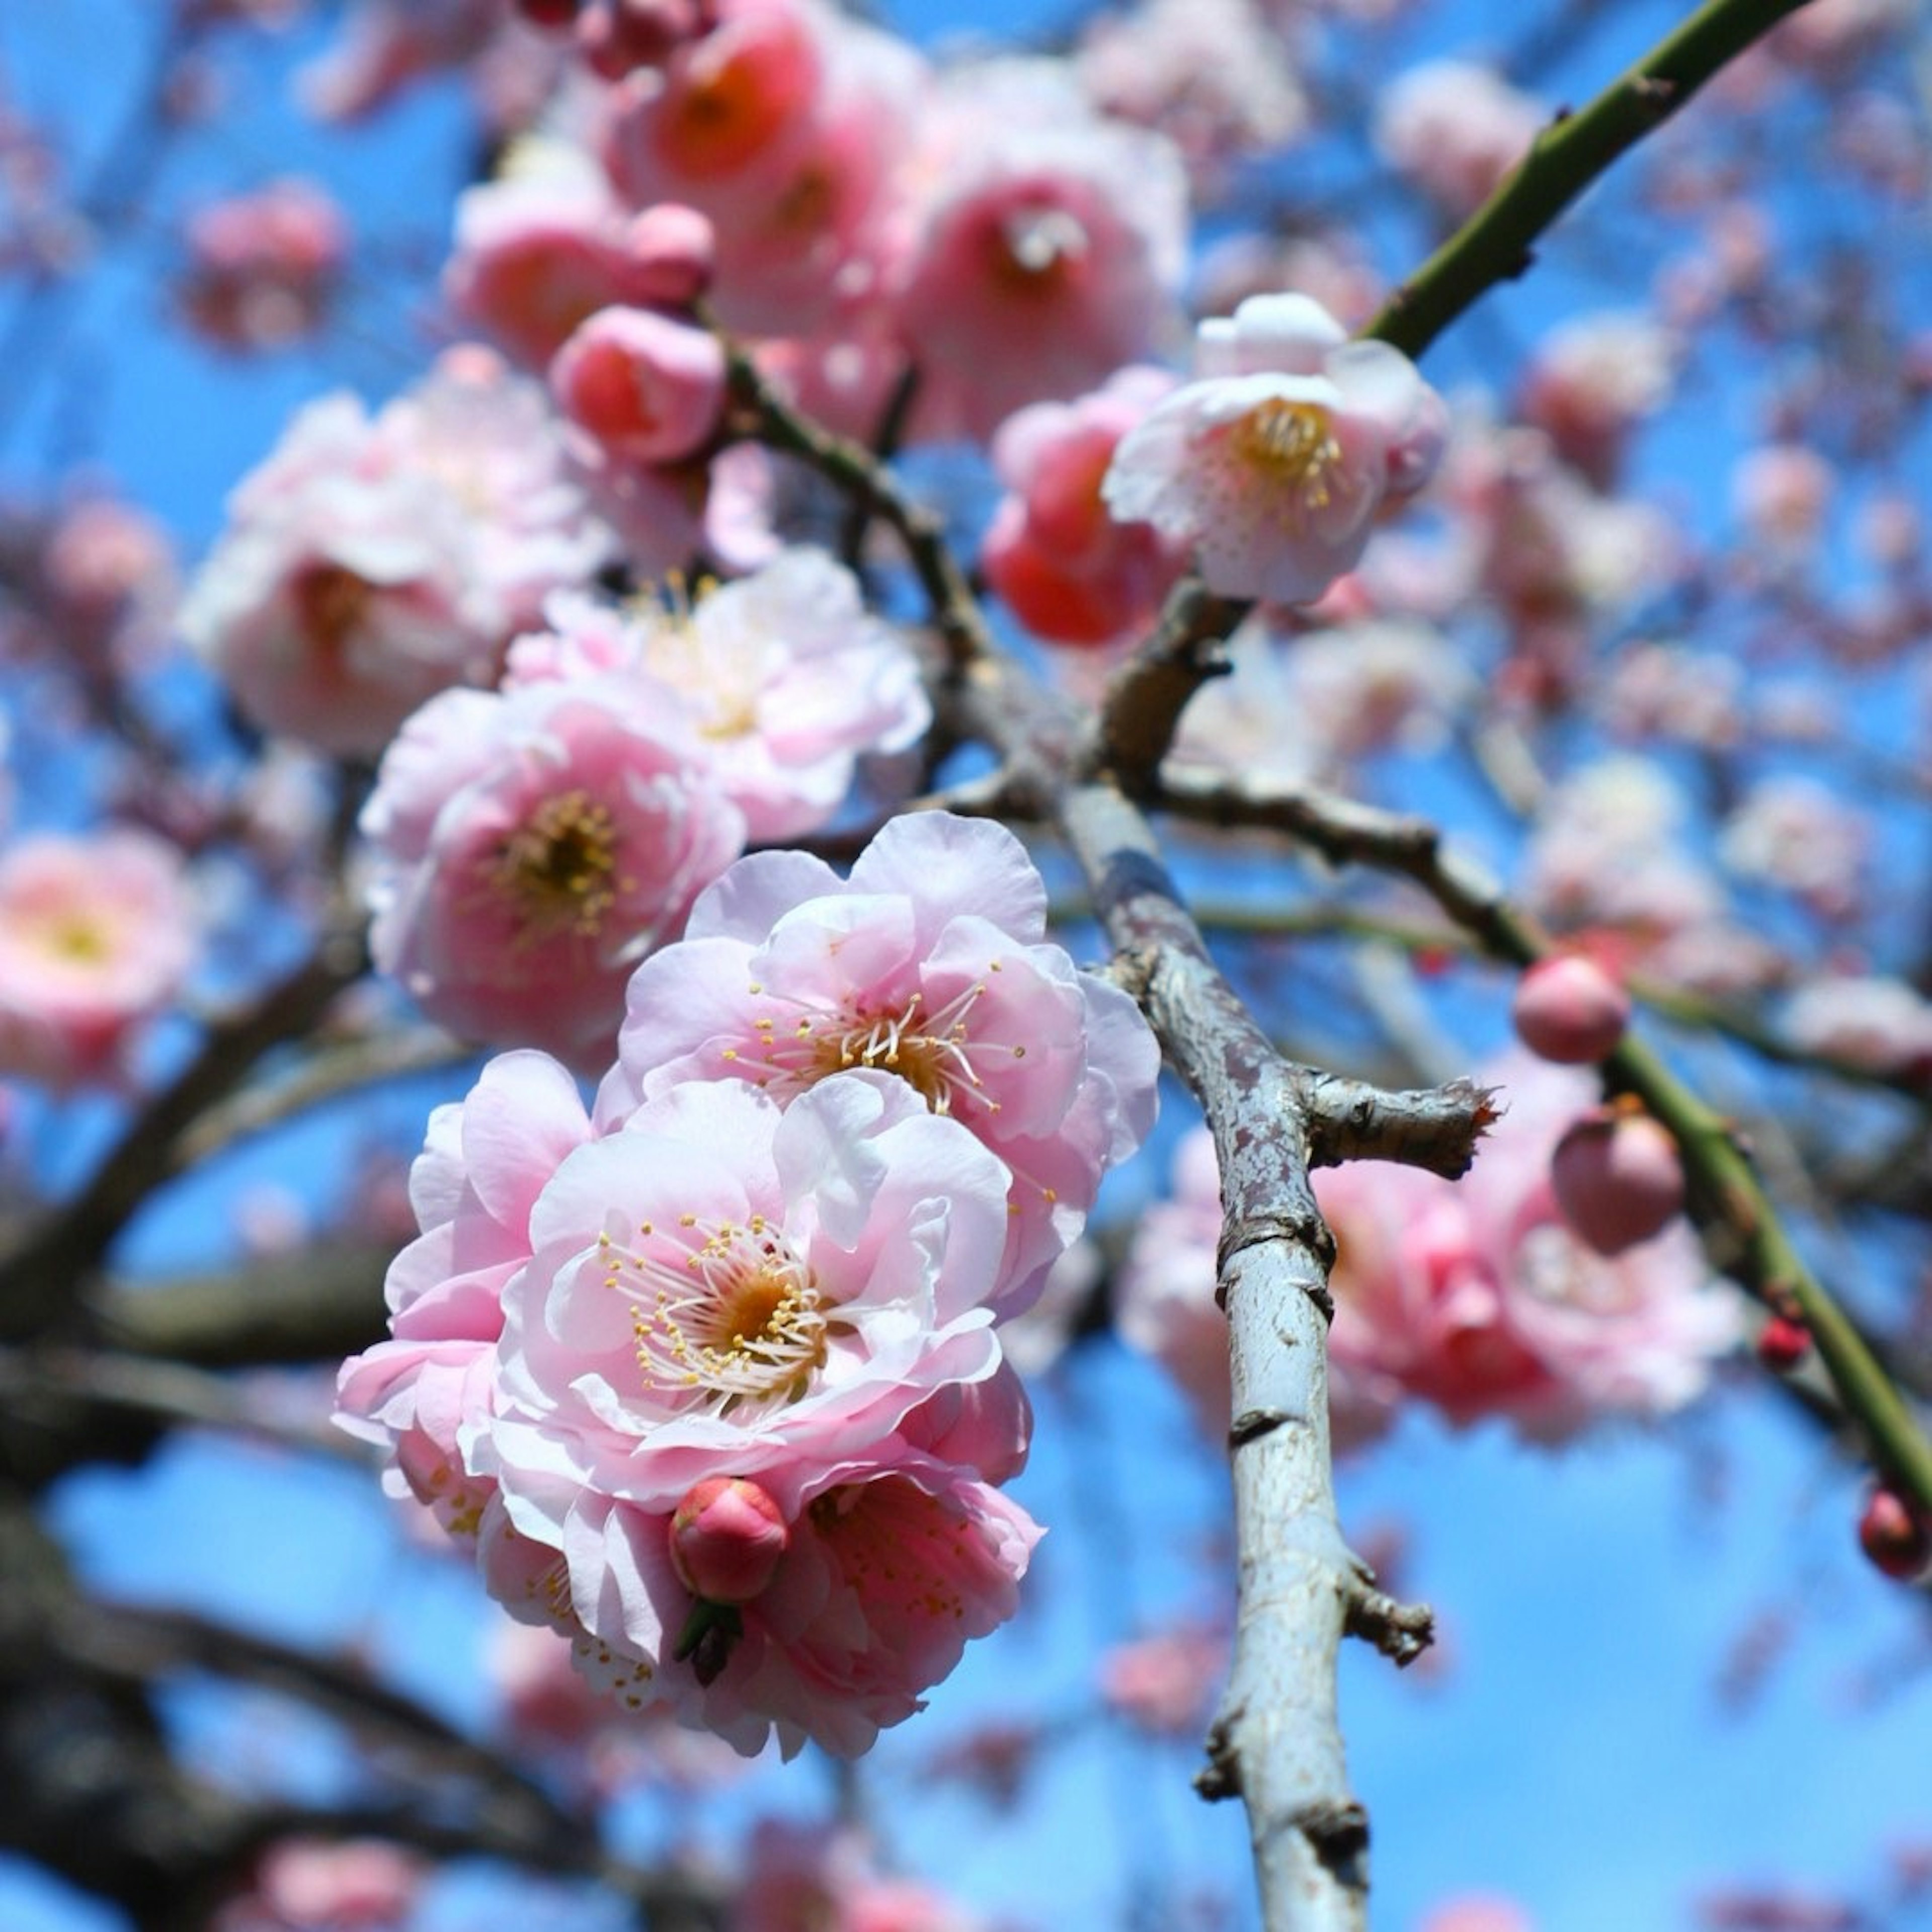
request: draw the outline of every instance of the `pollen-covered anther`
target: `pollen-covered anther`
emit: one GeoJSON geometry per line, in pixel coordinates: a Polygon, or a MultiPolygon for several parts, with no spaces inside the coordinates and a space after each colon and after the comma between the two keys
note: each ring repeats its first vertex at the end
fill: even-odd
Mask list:
{"type": "Polygon", "coordinates": [[[612,1280],[631,1298],[636,1358],[648,1386],[660,1392],[689,1391],[725,1410],[742,1401],[791,1399],[802,1393],[826,1357],[828,1320],[811,1270],[759,1215],[745,1223],[706,1221],[680,1216],[683,1239],[634,1254],[614,1250],[612,1280]]]}
{"type": "Polygon", "coordinates": [[[1327,508],[1331,500],[1330,478],[1342,459],[1342,449],[1334,434],[1330,412],[1318,404],[1271,396],[1259,403],[1236,421],[1232,434],[1234,447],[1245,463],[1288,487],[1304,508],[1327,508]]]}
{"type": "Polygon", "coordinates": [[[754,1022],[764,1060],[800,1091],[832,1073],[863,1067],[894,1073],[914,1087],[934,1114],[950,1114],[962,1098],[969,1097],[983,1112],[998,1114],[1000,1103],[987,1094],[975,1058],[989,1054],[1024,1058],[1025,1047],[974,1038],[968,1021],[974,1008],[988,989],[984,980],[970,984],[938,1008],[929,1010],[924,992],[915,988],[896,1007],[818,1012],[790,1022],[788,1035],[776,1037],[772,1022],[764,1017],[754,1022]]]}
{"type": "Polygon", "coordinates": [[[568,930],[594,938],[616,899],[617,838],[615,824],[609,808],[580,789],[548,798],[530,820],[506,837],[494,854],[488,872],[489,885],[512,903],[521,936],[536,940],[568,930]]]}

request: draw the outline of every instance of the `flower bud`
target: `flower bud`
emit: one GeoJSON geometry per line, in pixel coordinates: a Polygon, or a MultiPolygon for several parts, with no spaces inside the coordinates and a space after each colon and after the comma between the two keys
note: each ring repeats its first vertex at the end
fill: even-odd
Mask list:
{"type": "Polygon", "coordinates": [[[1924,1519],[1892,1490],[1880,1486],[1871,1493],[1858,1524],[1858,1540],[1869,1560],[1886,1575],[1901,1580],[1912,1580],[1932,1562],[1932,1533],[1924,1519]]]}
{"type": "Polygon", "coordinates": [[[743,1478],[712,1478],[698,1483],[687,1493],[672,1518],[670,1532],[670,1556],[679,1577],[695,1596],[711,1604],[735,1605],[748,1601],[765,1589],[788,1544],[790,1532],[777,1504],[762,1487],[743,1478]]]}
{"type": "Polygon", "coordinates": [[[1756,1351],[1762,1365],[1777,1373],[1787,1373],[1804,1360],[1812,1343],[1810,1330],[1802,1322],[1784,1315],[1774,1314],[1765,1322],[1756,1338],[1756,1351]]]}
{"type": "Polygon", "coordinates": [[[716,239],[712,222],[699,211],[676,202],[662,202],[645,208],[631,220],[625,230],[624,248],[632,278],[628,286],[634,299],[667,308],[688,308],[710,286],[715,268],[716,239]]]}
{"type": "Polygon", "coordinates": [[[1683,1207],[1685,1186],[1676,1143],[1666,1130],[1646,1114],[1612,1107],[1583,1115],[1566,1130],[1551,1156],[1552,1186],[1564,1220],[1581,1240],[1600,1255],[1613,1256],[1658,1234],[1683,1207]]]}
{"type": "Polygon", "coordinates": [[[599,442],[628,459],[650,465],[673,462],[694,454],[712,436],[723,412],[726,372],[723,348],[707,332],[649,310],[614,306],[598,310],[578,326],[554,358],[548,374],[551,388],[562,410],[599,442]]]}
{"type": "Polygon", "coordinates": [[[1565,1064],[1598,1062],[1612,1051],[1622,1037],[1630,1014],[1630,1000],[1623,988],[1594,962],[1579,954],[1546,957],[1528,968],[1519,982],[1512,1005],[1512,1018],[1518,1035],[1531,1051],[1546,1060],[1565,1064]]]}

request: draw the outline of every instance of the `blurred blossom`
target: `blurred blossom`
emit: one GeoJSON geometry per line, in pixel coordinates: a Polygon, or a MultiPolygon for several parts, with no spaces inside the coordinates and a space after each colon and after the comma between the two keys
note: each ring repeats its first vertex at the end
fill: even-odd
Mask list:
{"type": "Polygon", "coordinates": [[[1310,118],[1310,105],[1284,35],[1270,28],[1253,0],[1143,0],[1130,11],[1104,10],[1088,22],[1076,56],[1076,69],[1084,88],[1106,112],[1163,132],[1175,142],[1198,185],[1212,188],[1230,164],[1250,154],[1280,148],[1301,134],[1310,118]]]}
{"type": "Polygon", "coordinates": [[[1754,785],[1718,829],[1718,850],[1721,860],[1733,873],[1784,888],[1802,899],[1822,917],[1836,922],[1852,916],[1861,903],[1874,829],[1870,817],[1820,782],[1799,774],[1764,778],[1754,785]]]}
{"type": "Polygon", "coordinates": [[[1175,386],[1167,372],[1135,364],[1115,373],[1100,390],[1070,403],[1038,402],[1000,424],[991,450],[995,470],[1007,493],[997,504],[982,544],[982,566],[993,589],[1035,635],[1055,643],[1102,646],[1148,628],[1185,565],[1185,554],[1148,524],[1116,520],[1102,496],[1102,484],[1118,445],[1175,386]]]}
{"type": "Polygon", "coordinates": [[[1558,454],[1600,488],[1608,488],[1618,473],[1627,440],[1636,424],[1658,411],[1669,398],[1680,349],[1672,336],[1642,314],[1588,315],[1558,325],[1537,342],[1523,384],[1522,406],[1526,418],[1550,436],[1558,454]]]}
{"type": "Polygon", "coordinates": [[[1178,1627],[1111,1647],[1099,1660],[1098,1678],[1102,1697],[1114,1712],[1155,1736],[1195,1737],[1204,1728],[1214,1696],[1228,1668],[1230,1643],[1226,1631],[1208,1627],[1178,1627]]]}
{"type": "MultiPolygon", "coordinates": [[[[1338,1246],[1331,1284],[1337,1307],[1330,1336],[1330,1399],[1338,1444],[1366,1439],[1402,1398],[1428,1400],[1458,1426],[1502,1414],[1534,1440],[1560,1440],[1610,1415],[1659,1416],[1693,1400],[1707,1384],[1712,1360],[1736,1345],[1743,1328],[1732,1293],[1712,1288],[1694,1237],[1683,1222],[1611,1259],[1596,1255],[1570,1234],[1557,1209],[1548,1169],[1557,1138],[1596,1091],[1590,1078],[1521,1055],[1486,1070],[1485,1084],[1502,1084],[1505,1112],[1482,1141],[1472,1172],[1455,1184],[1417,1168],[1366,1161],[1317,1171],[1312,1180],[1338,1246]]],[[[1119,1289],[1122,1337],[1154,1354],[1181,1382],[1218,1438],[1228,1414],[1226,1322],[1214,1301],[1214,1253],[1220,1221],[1212,1148],[1204,1128],[1188,1138],[1176,1162],[1174,1202],[1144,1215],[1119,1289]]]]}
{"type": "Polygon", "coordinates": [[[338,394],[299,412],[276,449],[230,496],[228,529],[202,566],[179,615],[183,635],[212,662],[253,722],[331,753],[379,753],[410,712],[447,686],[490,682],[512,634],[536,622],[550,589],[583,580],[613,554],[614,534],[595,512],[541,390],[485,350],[449,352],[429,376],[370,418],[354,398],[338,394]]]}
{"type": "Polygon", "coordinates": [[[1734,658],[1695,650],[1682,644],[1646,643],[1633,645],[1620,653],[1612,664],[1596,704],[1606,728],[1620,736],[1660,738],[1714,749],[1735,746],[1742,740],[1751,719],[1745,710],[1746,674],[1734,658]]]}
{"type": "Polygon", "coordinates": [[[982,1922],[940,1894],[912,1880],[886,1876],[862,1835],[848,1827],[819,1828],[766,1821],[754,1828],[743,1886],[732,1907],[729,1932],[982,1932],[982,1922]]]}
{"type": "Polygon", "coordinates": [[[192,326],[208,340],[224,348],[250,351],[276,349],[318,331],[326,322],[345,263],[350,238],[346,218],[326,190],[308,182],[287,178],[204,208],[190,219],[187,230],[188,273],[181,296],[184,311],[192,326]]]}
{"type": "Polygon", "coordinates": [[[922,370],[917,420],[926,436],[989,437],[1001,421],[1030,402],[1071,398],[1096,388],[1124,364],[1150,358],[1176,320],[1188,230],[1187,189],[1179,156],[1166,137],[1098,114],[1058,62],[1011,59],[962,68],[946,76],[913,167],[917,186],[906,210],[914,237],[889,284],[898,328],[922,370]]]}
{"type": "Polygon", "coordinates": [[[1783,1016],[1784,1032],[1793,1045],[1807,1052],[1823,1054],[1876,1072],[1924,1081],[1932,1078],[1932,1004],[1904,980],[1875,976],[1845,976],[1816,980],[1798,988],[1786,1004],[1783,1016]]]}
{"type": "Polygon", "coordinates": [[[1534,1932],[1534,1922],[1521,1906],[1502,1894],[1471,1894],[1444,1901],[1429,1911],[1417,1932],[1534,1932]]]}
{"type": "Polygon", "coordinates": [[[1469,62],[1442,58],[1408,69],[1384,88],[1376,104],[1373,136],[1376,147],[1391,166],[1432,200],[1446,218],[1460,221],[1478,208],[1512,171],[1549,117],[1538,103],[1510,86],[1490,68],[1469,62]]]}
{"type": "Polygon", "coordinates": [[[224,1905],[214,1918],[214,1932],[402,1932],[432,1868],[424,1857],[380,1839],[315,1840],[286,1838],[272,1844],[260,1856],[251,1890],[224,1905]]]}
{"type": "Polygon", "coordinates": [[[37,834],[22,838],[0,851],[0,1070],[58,1088],[120,1078],[130,1035],[172,1000],[200,950],[199,921],[180,853],[172,844],[143,832],[113,828],[79,835],[37,834]]]}
{"type": "Polygon", "coordinates": [[[1795,559],[1812,548],[1818,540],[1837,482],[1836,471],[1826,457],[1808,448],[1789,444],[1770,444],[1753,449],[1737,460],[1732,473],[1732,508],[1749,542],[1772,553],[1774,558],[1795,559]]]}

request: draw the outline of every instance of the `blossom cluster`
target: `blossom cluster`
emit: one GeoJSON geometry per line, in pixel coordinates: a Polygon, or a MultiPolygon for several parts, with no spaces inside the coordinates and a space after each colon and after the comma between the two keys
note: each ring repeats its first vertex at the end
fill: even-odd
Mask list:
{"type": "Polygon", "coordinates": [[[516,1616],[568,1636],[582,1672],[635,1708],[663,1707],[751,1754],[775,1732],[788,1755],[808,1738],[850,1754],[914,1711],[974,1637],[1011,1615],[1038,1527],[999,1487],[1025,1460],[1030,1412],[996,1328],[1032,1302],[1052,1263],[1079,1234],[1102,1176],[1151,1125],[1158,1052],[1134,1004],[1045,938],[1045,886],[1018,841],[998,826],[934,813],[890,821],[842,880],[816,860],[780,851],[741,858],[697,898],[682,939],[656,952],[632,977],[616,1054],[589,1106],[564,1066],[535,1049],[500,1054],[462,1102],[437,1111],[410,1184],[421,1233],[390,1270],[391,1336],[344,1366],[340,1419],[392,1454],[391,1486],[427,1504],[447,1532],[472,1546],[488,1587],[516,1616]]]}
{"type": "MultiPolygon", "coordinates": [[[[1681,1218],[1652,1238],[1605,1255],[1571,1229],[1552,1185],[1552,1160],[1567,1128],[1590,1103],[1592,1083],[1582,1074],[1521,1056],[1490,1071],[1508,1102],[1468,1176],[1453,1184],[1420,1169],[1370,1162],[1316,1172],[1316,1198],[1337,1241],[1330,1347],[1330,1396],[1336,1440],[1346,1444],[1372,1439],[1405,1400],[1426,1401],[1458,1426],[1502,1415],[1532,1439],[1562,1440],[1610,1415],[1655,1417],[1682,1408],[1706,1387],[1712,1360],[1739,1341],[1743,1329],[1736,1298],[1709,1282],[1695,1237],[1681,1218]]],[[[1204,1128],[1184,1142],[1176,1164],[1174,1198],[1144,1216],[1120,1287],[1122,1334],[1168,1366],[1213,1436],[1224,1434],[1229,1410],[1226,1325],[1210,1292],[1221,1210],[1213,1145],[1204,1128]]]]}
{"type": "Polygon", "coordinates": [[[792,837],[825,824],[844,800],[860,754],[903,750],[924,732],[931,714],[915,659],[894,632],[866,616],[851,574],[820,551],[796,548],[752,575],[668,603],[644,598],[621,606],[560,592],[545,608],[549,627],[517,639],[498,689],[445,691],[410,717],[384,758],[361,822],[370,845],[374,956],[434,1019],[495,1045],[538,1045],[592,1072],[608,1060],[630,972],[653,947],[677,937],[694,900],[752,840],[792,837]]]}

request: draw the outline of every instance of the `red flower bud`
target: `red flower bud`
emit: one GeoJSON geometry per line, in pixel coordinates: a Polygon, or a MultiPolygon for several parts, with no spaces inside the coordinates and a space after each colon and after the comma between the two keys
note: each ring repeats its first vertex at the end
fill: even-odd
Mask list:
{"type": "Polygon", "coordinates": [[[1786,1373],[1804,1360],[1811,1346],[1811,1336],[1808,1328],[1801,1321],[1782,1315],[1772,1315],[1766,1322],[1756,1337],[1756,1351],[1762,1364],[1777,1373],[1786,1373]]]}
{"type": "Polygon", "coordinates": [[[1530,1050],[1544,1059],[1560,1064],[1581,1064],[1601,1060],[1613,1050],[1624,1033],[1631,1005],[1627,992],[1604,968],[1581,954],[1565,954],[1540,959],[1526,970],[1518,985],[1512,1005],[1512,1018],[1517,1034],[1530,1050]]]}
{"type": "Polygon", "coordinates": [[[1657,1234],[1683,1207],[1685,1184],[1676,1142],[1665,1128],[1646,1114],[1610,1108],[1581,1117],[1565,1131],[1551,1157],[1551,1181],[1563,1218],[1581,1240],[1601,1255],[1612,1256],[1657,1234]]]}
{"type": "Polygon", "coordinates": [[[698,1598],[713,1604],[736,1604],[748,1601],[766,1588],[789,1542],[789,1529],[776,1501],[758,1485],[742,1478],[711,1478],[696,1484],[686,1496],[673,1517],[669,1532],[672,1563],[681,1580],[698,1598]]]}
{"type": "Polygon", "coordinates": [[[1932,1560],[1932,1533],[1924,1519],[1894,1491],[1882,1486],[1873,1490],[1858,1524],[1858,1540],[1868,1559],[1886,1575],[1901,1580],[1915,1580],[1932,1560]]]}

